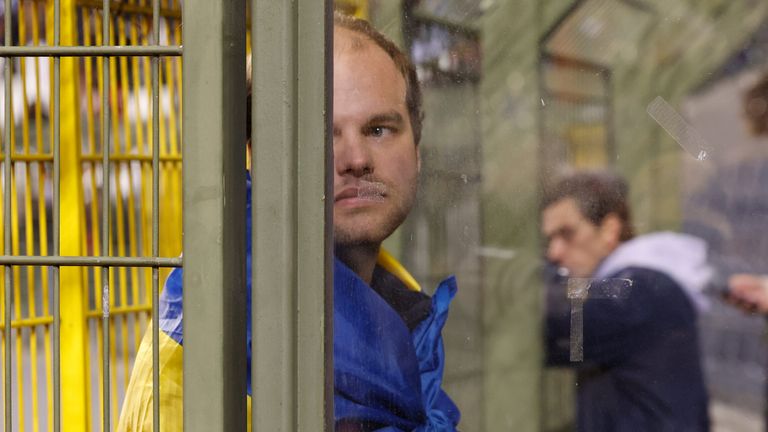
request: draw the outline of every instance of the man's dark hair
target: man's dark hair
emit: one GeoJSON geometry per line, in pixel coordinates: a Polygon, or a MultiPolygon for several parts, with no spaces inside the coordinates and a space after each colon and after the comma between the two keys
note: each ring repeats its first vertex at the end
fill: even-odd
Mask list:
{"type": "Polygon", "coordinates": [[[756,135],[768,135],[768,72],[759,79],[755,85],[746,92],[743,99],[744,111],[750,126],[751,131],[756,135]]]}
{"type": "Polygon", "coordinates": [[[406,103],[415,142],[417,146],[420,141],[423,121],[422,96],[415,68],[406,55],[390,40],[373,27],[369,22],[335,11],[334,16],[334,25],[360,34],[368,38],[388,54],[403,77],[406,84],[406,103]]]}
{"type": "Polygon", "coordinates": [[[634,235],[628,199],[628,185],[623,178],[611,172],[605,171],[581,171],[562,176],[551,186],[545,190],[541,208],[543,210],[563,199],[572,198],[585,218],[595,225],[600,225],[609,214],[615,214],[623,224],[619,239],[621,243],[630,240],[634,235]]]}

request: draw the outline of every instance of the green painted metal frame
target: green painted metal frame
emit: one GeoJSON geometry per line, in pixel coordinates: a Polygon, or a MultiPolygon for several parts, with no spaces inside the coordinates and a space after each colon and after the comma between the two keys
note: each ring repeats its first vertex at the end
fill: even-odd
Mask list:
{"type": "Polygon", "coordinates": [[[187,432],[246,430],[246,342],[245,240],[245,119],[246,84],[245,75],[245,0],[195,2],[183,8],[183,38],[185,49],[183,60],[183,166],[184,290],[184,425],[187,432]]]}
{"type": "MultiPolygon", "coordinates": [[[[4,281],[5,285],[4,300],[5,358],[4,383],[5,431],[12,431],[12,404],[11,367],[12,362],[11,357],[11,309],[12,300],[11,285],[12,266],[5,264],[4,281]]],[[[12,165],[10,157],[4,157],[4,164],[3,203],[4,209],[3,214],[5,218],[4,229],[4,253],[9,256],[12,250],[11,235],[11,224],[9,223],[11,211],[11,173],[12,165]]],[[[5,125],[11,124],[11,98],[7,96],[11,94],[12,74],[11,61],[5,61],[4,73],[5,91],[5,125]]],[[[4,38],[6,47],[11,44],[11,33],[12,27],[11,14],[5,14],[4,24],[5,28],[4,38]]],[[[11,128],[5,126],[3,135],[4,155],[11,155],[11,128]]],[[[6,10],[10,10],[11,4],[10,0],[5,0],[4,6],[6,10]]]]}
{"type": "MultiPolygon", "coordinates": [[[[0,58],[53,56],[53,104],[52,108],[53,162],[53,254],[49,256],[12,256],[11,223],[6,223],[3,231],[5,246],[0,262],[5,267],[5,329],[11,329],[11,297],[12,266],[49,265],[53,272],[53,409],[52,418],[54,431],[62,430],[61,413],[60,267],[73,266],[88,266],[101,267],[104,280],[108,281],[109,267],[130,266],[152,267],[153,274],[153,340],[158,341],[158,294],[159,290],[158,269],[162,267],[182,267],[182,258],[159,258],[159,78],[159,57],[164,56],[182,56],[182,46],[109,46],[60,46],[60,0],[54,0],[54,38],[52,46],[12,46],[12,14],[5,14],[5,44],[0,49],[0,58]],[[154,126],[152,163],[153,169],[152,257],[109,257],[109,217],[104,217],[102,225],[102,249],[108,255],[86,257],[60,256],[60,189],[61,185],[60,138],[60,58],[65,57],[82,57],[87,56],[152,56],[153,120],[154,126]]],[[[6,430],[11,430],[13,423],[13,407],[11,369],[11,338],[9,334],[5,337],[4,405],[6,430]]],[[[109,94],[105,91],[102,95],[102,114],[103,178],[109,178],[110,147],[111,135],[109,129],[109,94]]],[[[103,430],[112,430],[110,408],[110,356],[103,355],[103,430]]],[[[155,430],[159,430],[159,359],[158,346],[155,342],[153,349],[154,414],[153,419],[155,430]]],[[[12,157],[5,157],[4,162],[4,214],[10,219],[12,157]]],[[[10,124],[11,62],[5,61],[5,108],[6,124],[10,124]]],[[[159,18],[162,14],[158,0],[152,0],[153,26],[153,43],[159,42],[159,18]]],[[[110,4],[108,0],[101,2],[103,23],[103,41],[109,41],[110,4]]],[[[102,321],[105,329],[109,328],[109,286],[106,282],[101,292],[105,300],[102,321]]],[[[105,182],[102,189],[103,215],[109,215],[109,182],[105,182]]],[[[4,155],[12,155],[11,128],[6,128],[4,135],[4,155]]],[[[105,347],[109,345],[109,333],[106,329],[103,334],[105,347]]],[[[105,88],[109,85],[108,69],[104,68],[105,88]]],[[[11,10],[11,0],[5,0],[5,10],[11,10]]]]}
{"type": "MultiPolygon", "coordinates": [[[[331,1],[276,2],[253,0],[255,45],[254,78],[254,261],[254,344],[263,347],[254,354],[254,429],[277,430],[333,430],[331,207],[331,138],[330,134],[332,21],[331,1]]],[[[106,279],[109,266],[144,266],[153,268],[153,305],[158,305],[158,267],[181,267],[182,258],[158,258],[159,126],[153,127],[153,210],[152,257],[61,257],[59,251],[59,58],[71,56],[152,56],[153,122],[159,120],[158,79],[159,56],[184,56],[184,175],[185,357],[185,431],[231,430],[245,427],[245,202],[244,102],[245,86],[245,0],[202,2],[184,8],[184,48],[153,45],[141,47],[58,47],[59,1],[55,1],[55,42],[49,47],[10,47],[11,22],[6,22],[6,44],[0,48],[0,57],[49,56],[54,57],[54,245],[52,257],[12,256],[9,223],[4,229],[5,249],[0,262],[6,269],[6,286],[10,286],[13,265],[49,265],[54,269],[54,431],[61,431],[60,394],[58,270],[61,266],[101,266],[106,279]]],[[[159,356],[157,343],[153,345],[154,425],[159,428],[159,356]]],[[[103,178],[109,178],[109,112],[102,112],[103,178]]],[[[104,356],[104,430],[110,430],[109,359],[104,356]]],[[[5,385],[6,430],[12,426],[11,380],[7,366],[5,385]]],[[[5,158],[5,214],[10,215],[11,158],[5,158]]],[[[152,0],[154,44],[159,41],[159,0],[152,0]]],[[[11,291],[6,289],[6,328],[11,328],[11,291]]],[[[103,22],[109,23],[110,1],[102,1],[103,22]]],[[[153,312],[153,340],[158,341],[157,307],[153,312]]],[[[102,239],[108,239],[109,221],[104,219],[102,239]]],[[[6,364],[10,366],[10,336],[6,341],[6,364]]],[[[106,329],[109,325],[109,308],[105,305],[103,320],[106,329]]],[[[104,183],[104,205],[109,202],[109,183],[104,183]]],[[[11,154],[7,128],[4,154],[11,154]]],[[[109,285],[103,286],[103,296],[109,299],[109,285]]],[[[107,92],[101,105],[109,108],[107,92]]],[[[6,62],[6,74],[10,78],[10,62],[6,62]]]]}
{"type": "Polygon", "coordinates": [[[179,46],[166,46],[160,45],[138,46],[105,45],[103,46],[8,46],[0,47],[0,56],[25,57],[73,57],[96,56],[181,56],[183,52],[183,48],[179,46]]]}
{"type": "MultiPolygon", "coordinates": [[[[330,173],[330,82],[331,3],[314,1],[280,2],[255,0],[252,4],[254,45],[253,76],[253,264],[253,430],[290,431],[332,430],[331,240],[330,173]]],[[[245,426],[244,280],[244,141],[244,2],[236,0],[184,10],[185,33],[184,76],[184,113],[185,345],[184,423],[187,431],[234,430],[245,426]]]]}
{"type": "Polygon", "coordinates": [[[330,1],[305,0],[275,2],[271,0],[253,0],[252,10],[254,104],[253,109],[253,243],[253,341],[254,345],[253,382],[253,430],[286,431],[302,431],[333,430],[332,311],[331,219],[332,189],[331,180],[332,158],[331,118],[332,106],[332,6],[330,1]]]}

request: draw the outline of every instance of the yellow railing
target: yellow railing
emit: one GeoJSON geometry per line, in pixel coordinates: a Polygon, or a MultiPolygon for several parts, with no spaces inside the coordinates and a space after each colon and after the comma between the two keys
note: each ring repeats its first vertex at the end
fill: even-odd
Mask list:
{"type": "MultiPolygon", "coordinates": [[[[61,58],[60,104],[61,190],[61,256],[150,256],[152,239],[152,99],[149,57],[61,58]],[[102,187],[101,94],[109,92],[111,143],[110,251],[102,251],[101,191],[102,187]],[[109,88],[104,89],[103,69],[109,70],[109,88]]],[[[100,430],[102,419],[102,357],[110,356],[110,409],[112,425],[116,423],[134,356],[151,314],[151,268],[110,268],[110,306],[109,347],[102,347],[102,277],[99,268],[61,267],[61,354],[62,422],[64,430],[81,431],[100,430]]],[[[13,105],[11,132],[13,165],[11,187],[12,254],[17,255],[47,255],[51,254],[53,130],[49,121],[53,90],[51,62],[46,58],[20,58],[14,60],[13,105]]],[[[9,311],[0,295],[0,314],[12,313],[11,331],[2,328],[2,338],[11,335],[13,363],[2,368],[13,367],[13,430],[28,431],[52,430],[53,396],[51,274],[47,267],[13,267],[12,287],[5,287],[2,278],[2,289],[12,289],[13,301],[9,311]]],[[[181,251],[181,59],[163,57],[160,80],[160,255],[177,256],[181,251]]],[[[110,41],[102,40],[101,2],[86,0],[61,0],[61,45],[149,45],[152,21],[150,0],[129,0],[112,4],[110,41]]],[[[53,2],[44,0],[22,0],[18,4],[14,43],[25,45],[49,45],[53,43],[53,2]]],[[[181,45],[180,1],[161,0],[161,44],[181,45]]],[[[0,210],[0,224],[8,220],[0,210]]]]}

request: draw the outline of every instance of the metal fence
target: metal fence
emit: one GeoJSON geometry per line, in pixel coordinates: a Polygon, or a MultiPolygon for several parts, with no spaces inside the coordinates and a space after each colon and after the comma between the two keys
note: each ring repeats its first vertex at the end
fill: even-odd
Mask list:
{"type": "Polygon", "coordinates": [[[181,238],[181,178],[180,111],[181,54],[180,3],[176,0],[132,0],[124,2],[77,0],[23,0],[4,3],[4,91],[2,151],[3,198],[2,285],[4,414],[5,430],[90,430],[112,430],[129,376],[132,360],[157,298],[160,268],[180,266],[181,238]]]}
{"type": "MultiPolygon", "coordinates": [[[[139,342],[150,321],[154,341],[158,341],[157,307],[160,285],[170,267],[182,266],[182,202],[184,210],[185,314],[185,377],[185,422],[188,430],[230,430],[227,425],[244,424],[244,369],[230,367],[240,352],[236,342],[244,333],[245,312],[235,293],[237,266],[243,264],[244,230],[232,221],[242,220],[244,175],[243,108],[246,1],[188,3],[182,14],[182,0],[4,0],[4,33],[0,56],[4,69],[2,132],[2,235],[0,255],[4,430],[113,430],[139,342]],[[182,105],[184,110],[184,175],[182,188],[182,105]],[[182,83],[189,90],[183,100],[182,83]]],[[[304,1],[279,3],[253,0],[251,30],[256,36],[254,124],[261,124],[254,132],[254,296],[254,343],[259,345],[253,364],[254,410],[271,414],[255,417],[254,427],[269,430],[314,430],[332,427],[330,342],[330,235],[327,169],[329,165],[330,60],[328,55],[331,2],[304,1]]],[[[159,351],[153,346],[154,430],[159,430],[159,351]]],[[[367,2],[349,2],[359,13],[367,11],[367,2]]]]}

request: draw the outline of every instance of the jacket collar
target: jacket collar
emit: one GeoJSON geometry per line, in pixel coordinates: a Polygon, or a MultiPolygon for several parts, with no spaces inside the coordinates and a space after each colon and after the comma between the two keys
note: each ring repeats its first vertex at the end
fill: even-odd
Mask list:
{"type": "Polygon", "coordinates": [[[377,264],[385,270],[399,279],[406,287],[412,291],[421,292],[422,290],[419,284],[415,279],[396,258],[393,257],[389,252],[382,248],[380,248],[379,254],[377,260],[377,264]]]}

